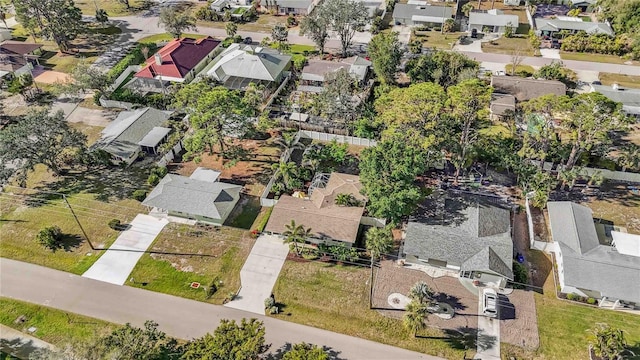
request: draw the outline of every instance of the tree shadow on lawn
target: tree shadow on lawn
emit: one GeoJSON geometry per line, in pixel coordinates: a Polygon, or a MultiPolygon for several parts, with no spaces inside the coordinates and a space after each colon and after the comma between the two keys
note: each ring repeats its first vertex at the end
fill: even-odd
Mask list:
{"type": "MultiPolygon", "coordinates": [[[[293,348],[293,344],[289,343],[285,343],[281,348],[276,349],[267,355],[265,359],[270,360],[278,360],[282,359],[285,354],[293,348]]],[[[347,360],[344,358],[340,357],[341,352],[327,346],[320,347],[328,354],[328,360],[347,360]]]]}
{"type": "Polygon", "coordinates": [[[39,347],[34,344],[33,340],[24,341],[20,339],[8,339],[2,338],[0,341],[0,351],[4,352],[0,355],[0,359],[13,359],[15,355],[16,357],[25,359],[30,358],[30,354],[40,353],[43,349],[39,347]],[[11,357],[5,357],[4,353],[11,355],[11,357]]]}
{"type": "Polygon", "coordinates": [[[63,250],[66,252],[71,252],[78,248],[84,240],[81,236],[74,234],[62,234],[60,239],[56,242],[54,246],[50,248],[52,252],[56,252],[58,250],[63,250]]]}
{"type": "Polygon", "coordinates": [[[416,338],[421,339],[437,339],[442,340],[450,346],[451,348],[459,350],[475,350],[479,348],[484,350],[488,349],[496,344],[496,337],[494,336],[484,334],[479,330],[475,328],[461,327],[453,329],[443,329],[444,335],[443,337],[425,336],[417,335],[416,338]]]}

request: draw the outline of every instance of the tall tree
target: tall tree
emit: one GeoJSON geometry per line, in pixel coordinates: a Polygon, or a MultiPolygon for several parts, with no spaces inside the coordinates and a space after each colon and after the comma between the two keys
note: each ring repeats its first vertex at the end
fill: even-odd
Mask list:
{"type": "Polygon", "coordinates": [[[173,354],[178,351],[178,342],[173,338],[169,337],[163,332],[158,329],[158,324],[152,321],[146,321],[143,329],[134,327],[129,324],[117,329],[107,336],[101,339],[105,347],[112,350],[118,354],[117,358],[128,359],[162,359],[177,358],[173,354]]]}
{"type": "Polygon", "coordinates": [[[276,182],[281,190],[293,190],[301,188],[303,184],[298,177],[298,165],[294,162],[290,161],[290,162],[279,161],[281,162],[274,163],[271,167],[274,172],[273,176],[276,182]]]}
{"type": "Polygon", "coordinates": [[[573,97],[562,97],[564,101],[560,105],[560,111],[565,115],[560,118],[562,127],[566,129],[570,135],[568,141],[571,147],[570,153],[565,166],[569,169],[576,165],[581,155],[585,152],[593,152],[598,151],[610,144],[612,132],[626,129],[630,119],[621,112],[621,104],[613,102],[600,93],[593,92],[579,94],[573,97]]]}
{"type": "Polygon", "coordinates": [[[479,68],[479,63],[469,58],[464,54],[439,50],[410,60],[406,63],[406,71],[413,83],[420,82],[435,82],[446,88],[463,80],[470,78],[469,73],[476,74],[479,68]]]}
{"type": "Polygon", "coordinates": [[[439,85],[430,82],[410,85],[406,88],[396,88],[378,98],[374,104],[378,115],[376,120],[385,125],[387,129],[383,137],[399,133],[415,133],[422,138],[424,146],[429,146],[438,143],[441,139],[436,130],[440,125],[442,115],[445,111],[446,95],[444,89],[439,85]]]}
{"type": "Polygon", "coordinates": [[[405,216],[410,214],[423,197],[423,193],[421,189],[415,182],[417,176],[424,173],[429,165],[435,160],[434,154],[428,151],[420,144],[410,138],[406,138],[403,134],[398,134],[380,142],[375,146],[363,150],[360,163],[360,176],[363,187],[362,192],[369,198],[368,209],[373,216],[386,218],[397,224],[405,216]]]}
{"type": "Polygon", "coordinates": [[[236,91],[230,90],[221,86],[212,87],[204,82],[195,82],[183,87],[176,93],[174,104],[177,108],[181,108],[190,115],[189,120],[194,131],[190,138],[186,140],[185,147],[189,153],[193,154],[201,152],[208,148],[210,153],[213,154],[214,146],[218,144],[223,159],[233,158],[231,154],[226,151],[231,144],[230,136],[237,136],[242,133],[248,124],[251,113],[251,109],[244,104],[242,96],[236,91]]]}
{"type": "Polygon", "coordinates": [[[456,169],[454,180],[456,183],[462,169],[468,165],[469,161],[470,150],[477,140],[479,131],[483,126],[488,117],[488,109],[491,98],[492,88],[487,86],[478,79],[467,80],[457,85],[449,87],[447,91],[448,99],[451,109],[451,123],[453,134],[457,141],[452,141],[452,161],[456,169]]]}
{"type": "Polygon", "coordinates": [[[183,32],[189,30],[197,30],[196,25],[196,20],[188,10],[182,11],[174,6],[172,7],[166,7],[161,9],[158,24],[163,26],[165,30],[175,38],[180,38],[183,32]]]}
{"type": "Polygon", "coordinates": [[[536,98],[532,99],[522,104],[522,107],[525,112],[525,118],[527,122],[527,130],[523,136],[523,145],[518,154],[525,159],[539,160],[539,169],[542,171],[544,163],[552,150],[556,142],[556,137],[554,121],[554,113],[559,105],[560,98],[554,94],[549,94],[536,98]]]}
{"type": "Polygon", "coordinates": [[[28,173],[38,164],[43,164],[57,175],[61,174],[63,168],[71,159],[85,148],[86,136],[69,126],[65,119],[62,110],[51,116],[46,108],[29,112],[26,116],[15,124],[9,126],[0,132],[0,183],[14,175],[17,181],[21,183],[25,183],[28,173]]]}
{"type": "Polygon", "coordinates": [[[272,38],[276,43],[277,47],[279,51],[283,51],[289,49],[288,36],[288,29],[284,25],[280,24],[276,24],[272,29],[271,36],[272,34],[272,38]]]}
{"type": "Polygon", "coordinates": [[[402,56],[401,45],[398,39],[398,32],[388,32],[386,33],[381,33],[374,36],[369,43],[368,52],[371,58],[374,71],[381,82],[385,84],[393,84],[395,81],[395,75],[402,56]]]}
{"type": "Polygon", "coordinates": [[[237,24],[234,22],[227,22],[225,25],[225,30],[227,37],[233,37],[236,35],[238,28],[237,24]]]}
{"type": "Polygon", "coordinates": [[[299,244],[304,244],[307,238],[311,237],[311,228],[306,228],[300,224],[296,224],[295,220],[291,220],[291,223],[285,225],[286,230],[283,234],[285,237],[285,243],[294,244],[295,251],[298,256],[300,255],[300,251],[299,244]]]}
{"type": "Polygon", "coordinates": [[[69,50],[71,40],[75,39],[77,35],[83,32],[85,28],[82,19],[82,14],[79,8],[77,8],[72,0],[15,0],[14,3],[18,21],[26,28],[30,28],[33,35],[35,26],[39,28],[43,36],[52,38],[56,43],[61,51],[65,52],[69,50]]]}
{"type": "Polygon", "coordinates": [[[341,43],[342,56],[347,56],[349,47],[351,46],[353,37],[358,30],[365,26],[369,16],[368,11],[363,2],[359,1],[343,0],[326,0],[316,7],[317,16],[327,20],[331,29],[337,33],[341,43]]]}
{"type": "Polygon", "coordinates": [[[318,11],[315,11],[303,18],[300,24],[300,35],[309,36],[318,48],[321,54],[323,54],[326,42],[329,37],[328,30],[329,26],[328,19],[322,16],[318,11]]]}
{"type": "Polygon", "coordinates": [[[182,360],[220,359],[231,360],[256,360],[269,348],[265,344],[265,329],[263,323],[254,318],[249,320],[243,319],[239,325],[235,320],[230,320],[222,319],[219,326],[215,330],[213,335],[207,334],[201,338],[193,340],[185,346],[185,351],[182,360]]]}
{"type": "Polygon", "coordinates": [[[469,17],[470,12],[475,9],[475,8],[472,3],[469,2],[462,6],[461,10],[467,18],[468,17],[469,17]]]}
{"type": "Polygon", "coordinates": [[[390,226],[381,228],[376,227],[372,227],[365,233],[365,239],[366,249],[370,252],[372,261],[379,258],[383,254],[387,254],[392,250],[393,246],[393,238],[390,226]]]}
{"type": "Polygon", "coordinates": [[[570,88],[575,88],[577,79],[575,73],[571,70],[566,68],[562,62],[555,62],[543,66],[534,73],[535,78],[550,80],[557,80],[562,82],[570,88]]]}
{"type": "Polygon", "coordinates": [[[324,116],[336,122],[344,124],[345,128],[349,129],[353,121],[355,121],[359,112],[360,102],[356,96],[358,89],[357,84],[347,69],[340,69],[325,75],[324,87],[324,91],[318,94],[316,103],[319,108],[319,112],[324,116]]]}
{"type": "Polygon", "coordinates": [[[326,351],[316,345],[309,344],[302,342],[304,343],[298,343],[293,345],[292,348],[283,355],[282,360],[329,360],[329,356],[326,351]]]}
{"type": "Polygon", "coordinates": [[[84,93],[88,90],[95,90],[104,92],[110,84],[110,82],[107,74],[92,66],[92,63],[83,58],[73,67],[69,81],[66,83],[60,84],[64,87],[69,87],[71,91],[84,93]]]}

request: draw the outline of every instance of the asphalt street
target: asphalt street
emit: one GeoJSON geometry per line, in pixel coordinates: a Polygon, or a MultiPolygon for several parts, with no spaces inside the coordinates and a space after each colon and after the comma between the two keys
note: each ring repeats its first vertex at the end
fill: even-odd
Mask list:
{"type": "Polygon", "coordinates": [[[200,337],[216,328],[221,319],[234,319],[238,321],[248,317],[256,318],[264,322],[266,329],[266,341],[271,344],[271,353],[290,344],[304,341],[329,348],[336,355],[334,359],[366,359],[370,360],[407,359],[441,359],[439,358],[332,332],[221,306],[214,305],[126,286],[121,286],[86,278],[76,275],[31,264],[0,258],[0,296],[21,300],[120,324],[129,323],[141,327],[147,319],[156,321],[161,329],[171,336],[183,339],[190,339],[200,337]]]}

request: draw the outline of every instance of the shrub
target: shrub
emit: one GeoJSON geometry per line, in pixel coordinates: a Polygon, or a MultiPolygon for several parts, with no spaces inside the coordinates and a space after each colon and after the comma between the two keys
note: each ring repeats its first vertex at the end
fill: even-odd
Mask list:
{"type": "Polygon", "coordinates": [[[49,249],[54,251],[60,247],[60,243],[62,239],[62,234],[61,229],[57,226],[50,226],[42,229],[40,231],[36,236],[36,238],[40,244],[49,249]]]}
{"type": "Polygon", "coordinates": [[[217,292],[218,288],[217,286],[218,278],[214,278],[207,289],[206,294],[206,298],[209,299],[217,292]]]}
{"type": "Polygon", "coordinates": [[[168,171],[168,169],[164,166],[156,166],[151,169],[150,174],[154,174],[158,176],[160,178],[162,178],[167,175],[168,171]]]}
{"type": "Polygon", "coordinates": [[[272,297],[267,297],[264,301],[265,309],[270,309],[275,306],[275,299],[272,297]]]}
{"type": "Polygon", "coordinates": [[[307,58],[303,55],[298,54],[294,54],[292,55],[294,68],[298,70],[302,70],[306,64],[307,60],[307,58]]]}
{"type": "Polygon", "coordinates": [[[292,27],[297,25],[297,22],[294,16],[290,15],[288,16],[286,23],[287,21],[287,26],[292,27]]]}
{"type": "Polygon", "coordinates": [[[277,314],[279,313],[279,309],[278,306],[273,306],[269,308],[269,313],[272,314],[277,314]]]}
{"type": "Polygon", "coordinates": [[[114,230],[119,230],[121,226],[121,221],[118,219],[113,219],[109,221],[108,224],[109,227],[114,230]]]}
{"type": "Polygon", "coordinates": [[[93,101],[95,105],[100,105],[100,99],[103,95],[103,93],[99,90],[95,92],[93,96],[93,101]]]}
{"type": "MultiPolygon", "coordinates": [[[[513,264],[514,282],[516,283],[527,284],[528,282],[528,275],[526,267],[514,260],[513,264]]],[[[524,289],[525,287],[524,285],[516,284],[512,285],[516,289],[524,289]]]]}
{"type": "Polygon", "coordinates": [[[140,189],[133,191],[132,197],[136,200],[141,202],[146,198],[147,192],[144,190],[140,189]]]}
{"type": "Polygon", "coordinates": [[[577,297],[577,295],[573,293],[570,293],[566,295],[566,297],[568,300],[572,300],[572,301],[576,299],[577,297]]]}
{"type": "Polygon", "coordinates": [[[594,305],[596,303],[596,299],[595,299],[591,297],[590,296],[587,300],[587,303],[591,305],[594,305]]]}
{"type": "Polygon", "coordinates": [[[154,186],[158,184],[160,179],[159,178],[156,174],[152,174],[148,177],[147,181],[149,185],[154,186]]]}
{"type": "Polygon", "coordinates": [[[149,49],[148,56],[152,56],[157,49],[157,45],[154,43],[141,43],[136,46],[131,52],[116,64],[111,69],[107,74],[111,81],[115,80],[119,75],[123,73],[128,66],[132,65],[136,65],[140,64],[146,60],[144,55],[142,52],[142,48],[145,47],[149,49]]]}

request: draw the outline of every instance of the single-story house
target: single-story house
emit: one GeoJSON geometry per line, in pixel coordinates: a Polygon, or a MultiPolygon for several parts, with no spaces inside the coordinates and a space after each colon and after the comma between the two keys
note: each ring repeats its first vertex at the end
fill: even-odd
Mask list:
{"type": "Polygon", "coordinates": [[[158,148],[167,138],[171,130],[163,125],[170,117],[172,111],[163,111],[148,107],[146,108],[130,111],[123,111],[118,114],[117,118],[110,123],[102,132],[102,136],[93,147],[106,151],[111,154],[113,162],[130,164],[135,161],[141,151],[150,154],[158,154],[158,148]]]}
{"type": "Polygon", "coordinates": [[[611,86],[599,85],[593,85],[592,83],[590,92],[599,92],[611,100],[622,104],[622,108],[623,112],[630,116],[634,117],[638,120],[640,120],[640,89],[623,88],[616,84],[611,86]]]}
{"type": "Polygon", "coordinates": [[[441,26],[447,19],[451,19],[453,14],[452,7],[444,6],[422,5],[413,5],[399,3],[395,5],[392,17],[393,17],[393,21],[396,25],[417,26],[441,26]]]}
{"type": "Polygon", "coordinates": [[[505,76],[500,75],[491,77],[491,85],[496,93],[508,94],[513,95],[518,102],[530,100],[546,94],[554,94],[560,96],[566,94],[567,89],[565,84],[559,81],[553,80],[530,79],[514,76],[505,76]]]}
{"type": "Polygon", "coordinates": [[[15,77],[25,73],[31,73],[35,65],[39,65],[38,58],[43,44],[37,44],[6,40],[0,43],[0,79],[6,75],[13,74],[15,77]]]}
{"type": "Polygon", "coordinates": [[[198,72],[202,70],[221,50],[217,48],[221,42],[211,37],[206,37],[200,39],[184,38],[172,40],[146,61],[145,66],[135,74],[136,78],[154,79],[159,81],[188,82],[192,80],[198,72]]]}
{"type": "Polygon", "coordinates": [[[250,7],[251,3],[251,0],[216,0],[211,3],[210,8],[214,11],[220,13],[224,12],[228,9],[232,9],[234,7],[250,7]]]}
{"type": "Polygon", "coordinates": [[[216,80],[222,83],[228,88],[241,90],[251,83],[261,83],[267,85],[278,84],[285,78],[285,71],[290,68],[291,60],[291,56],[286,54],[282,54],[273,49],[257,46],[234,43],[217,56],[206,70],[206,74],[216,80]]]}
{"type": "Polygon", "coordinates": [[[266,0],[266,2],[261,4],[262,7],[267,10],[270,10],[274,9],[278,14],[283,15],[302,15],[304,16],[310,14],[313,9],[319,2],[319,0],[266,0]]]}
{"type": "Polygon", "coordinates": [[[485,11],[474,11],[469,14],[469,25],[468,29],[470,33],[474,29],[479,32],[483,32],[487,29],[489,33],[498,33],[503,34],[508,26],[515,32],[519,23],[519,19],[517,15],[508,14],[504,14],[504,12],[496,9],[485,11]]]}
{"type": "Polygon", "coordinates": [[[598,299],[600,306],[623,307],[636,308],[640,307],[640,250],[640,236],[615,231],[611,231],[612,242],[598,236],[591,209],[569,201],[547,202],[548,212],[552,238],[557,245],[555,257],[560,288],[562,292],[598,299]]]}
{"type": "Polygon", "coordinates": [[[325,186],[312,189],[309,197],[301,198],[283,194],[274,206],[268,222],[265,228],[266,233],[282,234],[287,230],[286,225],[290,224],[292,220],[297,224],[311,229],[312,236],[308,241],[314,243],[339,243],[351,246],[356,241],[367,198],[360,193],[362,186],[358,176],[335,172],[331,173],[325,186]],[[359,203],[354,206],[341,206],[336,203],[336,197],[340,194],[350,194],[359,203]]]}
{"type": "Polygon", "coordinates": [[[561,16],[554,19],[546,18],[535,18],[536,29],[541,36],[552,36],[561,31],[565,30],[572,34],[582,31],[586,32],[588,34],[605,34],[613,36],[614,32],[608,23],[594,22],[586,22],[578,17],[561,16]]]}
{"type": "Polygon", "coordinates": [[[189,177],[172,174],[168,174],[163,178],[141,204],[154,209],[152,213],[185,218],[208,224],[222,225],[231,213],[239,199],[242,186],[218,181],[220,172],[200,167],[189,177]]]}
{"type": "Polygon", "coordinates": [[[597,0],[571,0],[570,2],[572,7],[575,8],[579,8],[582,12],[586,12],[592,8],[596,5],[597,0]]]}
{"type": "Polygon", "coordinates": [[[402,252],[405,259],[405,263],[423,265],[458,271],[461,278],[477,280],[486,285],[499,288],[506,286],[507,280],[512,280],[513,244],[511,234],[510,211],[487,203],[479,199],[469,200],[458,198],[445,198],[437,200],[438,204],[434,205],[434,214],[410,221],[407,224],[402,252]]]}
{"type": "Polygon", "coordinates": [[[515,112],[516,108],[516,99],[514,95],[494,93],[490,104],[490,114],[493,119],[500,119],[506,115],[510,112],[515,112]]]}
{"type": "Polygon", "coordinates": [[[300,84],[298,88],[299,91],[312,92],[318,93],[322,91],[326,75],[330,73],[335,72],[341,69],[346,69],[353,78],[361,87],[365,84],[371,63],[369,60],[358,56],[354,56],[337,61],[317,60],[309,60],[302,70],[300,77],[300,84]]]}

